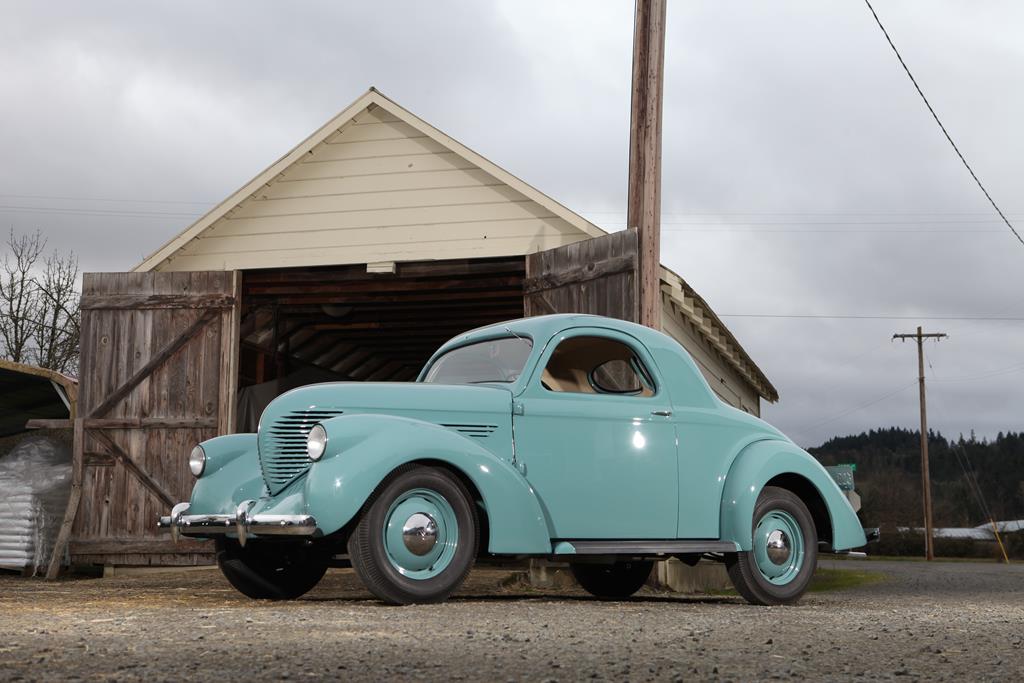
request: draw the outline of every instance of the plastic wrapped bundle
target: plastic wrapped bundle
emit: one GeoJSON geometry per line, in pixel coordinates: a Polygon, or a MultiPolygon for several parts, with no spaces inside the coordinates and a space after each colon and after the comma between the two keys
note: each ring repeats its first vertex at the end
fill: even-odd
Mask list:
{"type": "Polygon", "coordinates": [[[21,441],[7,456],[0,459],[0,566],[11,568],[32,568],[35,572],[47,564],[68,502],[71,479],[70,450],[67,445],[48,437],[32,436],[21,441]]]}

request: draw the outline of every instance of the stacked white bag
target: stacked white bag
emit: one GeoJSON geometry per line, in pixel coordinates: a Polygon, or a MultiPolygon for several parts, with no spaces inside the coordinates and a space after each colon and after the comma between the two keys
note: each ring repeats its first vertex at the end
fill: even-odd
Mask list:
{"type": "Polygon", "coordinates": [[[6,456],[0,459],[0,567],[39,570],[47,565],[69,499],[71,474],[70,451],[67,445],[46,436],[30,436],[23,440],[6,456]]]}

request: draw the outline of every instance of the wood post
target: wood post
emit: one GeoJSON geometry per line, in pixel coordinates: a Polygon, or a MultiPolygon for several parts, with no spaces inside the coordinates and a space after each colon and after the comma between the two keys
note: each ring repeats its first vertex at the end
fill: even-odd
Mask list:
{"type": "Polygon", "coordinates": [[[661,330],[660,253],[660,228],[661,142],[666,0],[636,0],[633,60],[627,218],[627,227],[639,232],[639,273],[640,323],[661,330]]]}
{"type": "Polygon", "coordinates": [[[66,510],[52,552],[46,576],[46,580],[53,580],[58,576],[77,512],[82,492],[83,465],[84,455],[84,419],[76,418],[73,423],[72,472],[71,490],[66,510]]]}
{"type": "Polygon", "coordinates": [[[923,349],[923,339],[928,338],[940,339],[948,336],[944,333],[924,333],[919,325],[915,334],[895,334],[892,338],[904,340],[908,338],[915,339],[917,344],[919,373],[920,429],[921,469],[923,500],[923,512],[925,528],[925,552],[926,560],[934,560],[934,548],[929,460],[924,364],[923,349]]]}

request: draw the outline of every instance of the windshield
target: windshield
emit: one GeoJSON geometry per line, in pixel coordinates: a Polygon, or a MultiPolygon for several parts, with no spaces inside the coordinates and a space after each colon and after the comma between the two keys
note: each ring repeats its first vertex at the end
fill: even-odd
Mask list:
{"type": "Polygon", "coordinates": [[[489,340],[456,348],[439,357],[430,368],[425,377],[423,382],[445,384],[471,384],[493,382],[507,383],[514,382],[521,374],[532,347],[532,342],[528,339],[516,337],[489,340]]]}

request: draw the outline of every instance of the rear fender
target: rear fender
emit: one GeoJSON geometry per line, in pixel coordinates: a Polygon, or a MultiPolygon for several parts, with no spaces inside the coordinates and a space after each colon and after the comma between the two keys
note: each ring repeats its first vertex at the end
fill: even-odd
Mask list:
{"type": "Polygon", "coordinates": [[[832,529],[832,550],[842,550],[863,546],[866,542],[862,526],[847,499],[823,466],[807,453],[791,442],[776,440],[754,442],[742,450],[733,462],[728,472],[721,503],[721,539],[737,542],[740,550],[746,551],[752,548],[753,511],[759,495],[766,484],[779,475],[794,474],[802,477],[811,483],[823,500],[827,509],[832,529]]]}
{"type": "Polygon", "coordinates": [[[397,416],[360,414],[336,417],[322,423],[328,434],[327,448],[321,460],[314,463],[304,481],[306,506],[325,535],[337,531],[354,518],[380,483],[394,470],[404,464],[419,461],[439,461],[461,472],[477,487],[487,512],[490,530],[489,551],[498,554],[546,554],[551,552],[550,538],[543,512],[532,488],[516,468],[463,435],[432,423],[397,416]]]}

